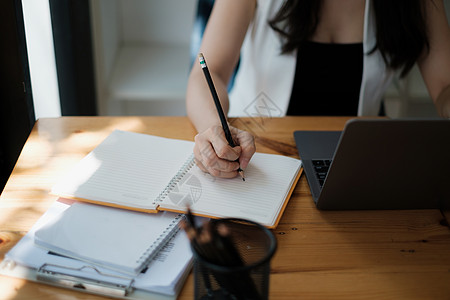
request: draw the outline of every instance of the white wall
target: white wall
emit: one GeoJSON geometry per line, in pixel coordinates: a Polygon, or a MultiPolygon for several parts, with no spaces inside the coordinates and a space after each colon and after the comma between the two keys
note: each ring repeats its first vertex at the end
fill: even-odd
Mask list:
{"type": "Polygon", "coordinates": [[[194,20],[194,16],[197,0],[185,0],[181,1],[177,0],[134,0],[132,1],[120,1],[122,25],[122,42],[126,44],[161,44],[167,46],[180,45],[189,45],[190,41],[190,35],[194,20]]]}
{"type": "Polygon", "coordinates": [[[36,119],[47,117],[57,117],[61,116],[60,102],[57,75],[54,48],[51,23],[49,4],[48,0],[22,0],[25,30],[32,91],[36,119]]]}
{"type": "Polygon", "coordinates": [[[190,65],[189,48],[197,0],[91,0],[92,21],[98,109],[100,115],[146,114],[153,115],[185,115],[184,92],[190,65]]]}
{"type": "Polygon", "coordinates": [[[108,86],[117,55],[118,50],[121,42],[121,23],[117,0],[90,0],[91,18],[91,24],[93,41],[93,50],[97,100],[97,108],[100,115],[105,114],[107,103],[104,103],[108,97],[108,86]]]}

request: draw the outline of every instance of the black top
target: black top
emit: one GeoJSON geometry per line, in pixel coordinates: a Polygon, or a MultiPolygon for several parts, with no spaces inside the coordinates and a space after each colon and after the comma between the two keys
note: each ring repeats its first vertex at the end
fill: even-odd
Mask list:
{"type": "Polygon", "coordinates": [[[362,77],[363,65],[363,48],[362,43],[348,44],[331,44],[312,42],[304,42],[298,51],[296,68],[293,87],[287,115],[348,116],[356,116],[358,107],[360,89],[362,77]]]}

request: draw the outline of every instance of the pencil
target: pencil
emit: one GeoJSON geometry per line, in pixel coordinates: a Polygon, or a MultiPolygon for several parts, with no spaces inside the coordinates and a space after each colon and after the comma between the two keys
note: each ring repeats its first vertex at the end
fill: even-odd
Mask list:
{"type": "MultiPolygon", "coordinates": [[[[234,142],[225,116],[218,96],[210,74],[204,57],[202,53],[199,53],[198,58],[199,56],[199,61],[201,66],[207,82],[219,116],[221,123],[223,129],[228,143],[232,147],[236,146],[234,142]]],[[[243,181],[245,181],[244,172],[239,166],[238,172],[241,177],[243,181]]]]}
{"type": "Polygon", "coordinates": [[[196,233],[197,231],[197,229],[194,218],[191,211],[190,207],[188,205],[187,209],[187,213],[185,214],[187,223],[189,227],[191,227],[196,233]]]}

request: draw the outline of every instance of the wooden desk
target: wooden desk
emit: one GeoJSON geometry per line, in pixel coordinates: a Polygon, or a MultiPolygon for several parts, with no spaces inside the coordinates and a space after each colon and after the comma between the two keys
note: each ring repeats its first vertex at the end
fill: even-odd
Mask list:
{"type": "MultiPolygon", "coordinates": [[[[437,210],[375,211],[352,211],[332,212],[318,211],[314,206],[304,175],[299,182],[278,227],[274,232],[280,244],[273,260],[270,282],[270,299],[450,299],[450,230],[442,214],[437,210]]],[[[175,138],[192,140],[196,132],[186,117],[65,117],[55,119],[42,119],[37,122],[23,150],[15,169],[0,198],[0,259],[20,239],[55,200],[48,192],[57,179],[95,147],[115,128],[175,138]]],[[[347,118],[303,118],[289,117],[278,119],[246,119],[232,120],[235,126],[252,131],[257,138],[257,148],[259,152],[277,153],[298,157],[292,134],[296,129],[341,130],[347,118]]],[[[99,297],[6,277],[0,277],[0,299],[105,299],[99,297]]],[[[193,299],[193,277],[190,275],[180,295],[179,299],[193,299]]]]}

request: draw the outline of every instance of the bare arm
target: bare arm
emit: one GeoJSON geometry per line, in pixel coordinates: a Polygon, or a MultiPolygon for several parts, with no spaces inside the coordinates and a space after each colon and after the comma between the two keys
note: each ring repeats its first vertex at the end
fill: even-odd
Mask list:
{"type": "Polygon", "coordinates": [[[426,1],[427,7],[426,17],[430,44],[430,50],[428,54],[419,59],[418,64],[430,95],[434,102],[439,115],[443,117],[450,118],[450,30],[445,13],[444,5],[442,0],[436,0],[432,1],[426,1]]]}
{"type": "MultiPolygon", "coordinates": [[[[254,0],[216,0],[204,34],[200,50],[204,54],[220,100],[225,113],[227,112],[229,107],[227,89],[228,82],[239,58],[241,47],[249,25],[253,17],[254,9],[256,4],[254,0]]],[[[210,92],[199,64],[195,61],[189,77],[186,99],[188,115],[199,133],[213,125],[220,125],[210,92]]]]}
{"type": "MultiPolygon", "coordinates": [[[[194,151],[197,164],[202,170],[215,176],[224,177],[236,177],[238,167],[245,168],[255,151],[254,139],[249,133],[230,127],[233,137],[239,146],[231,148],[226,141],[212,97],[199,62],[194,62],[189,78],[186,97],[187,114],[199,133],[196,137],[194,151]],[[234,161],[239,158],[239,163],[234,161]]],[[[241,47],[249,25],[252,20],[256,5],[256,0],[216,0],[204,34],[200,50],[204,55],[223,109],[226,115],[229,108],[229,102],[227,87],[229,80],[239,58],[241,47]]]]}

